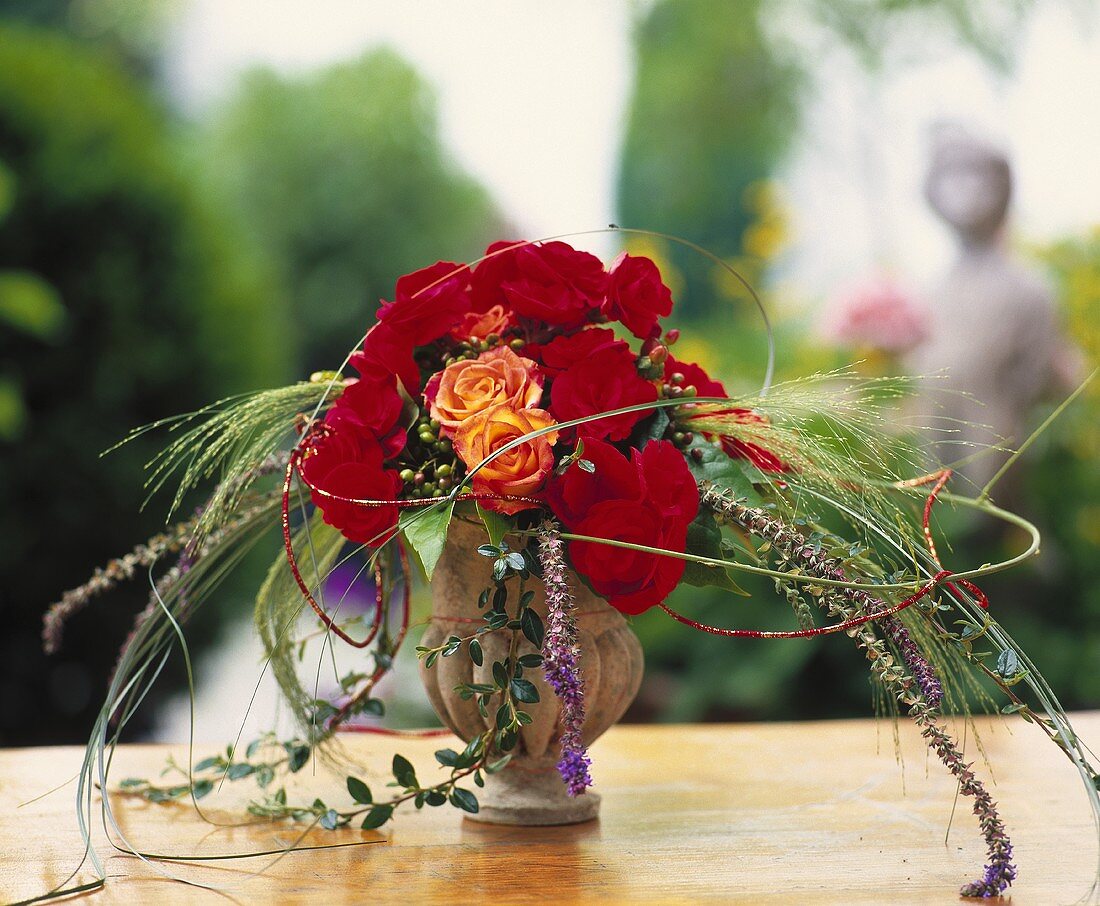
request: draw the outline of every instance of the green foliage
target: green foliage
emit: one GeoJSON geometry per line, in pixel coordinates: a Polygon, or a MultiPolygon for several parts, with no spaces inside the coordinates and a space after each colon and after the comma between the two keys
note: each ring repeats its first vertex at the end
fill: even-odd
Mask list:
{"type": "MultiPolygon", "coordinates": [[[[1095,379],[1034,444],[1017,465],[1020,509],[1038,524],[1043,534],[1043,557],[1034,564],[1008,576],[992,578],[982,586],[990,596],[999,622],[1010,627],[1068,708],[1095,707],[1100,701],[1100,675],[1095,668],[1100,652],[1100,469],[1100,380],[1095,379]]],[[[1100,228],[1093,228],[1082,235],[1068,237],[1037,251],[1053,273],[1066,334],[1083,356],[1080,378],[1100,362],[1100,333],[1097,329],[1097,314],[1100,310],[1100,228]]],[[[954,555],[972,562],[990,561],[1018,544],[1018,538],[972,526],[954,555]]],[[[1051,398],[1031,416],[1035,426],[1057,405],[1058,398],[1051,398]]]]}
{"type": "MultiPolygon", "coordinates": [[[[624,226],[653,228],[697,242],[723,258],[741,252],[742,235],[751,222],[747,189],[770,175],[791,142],[798,119],[798,94],[802,79],[801,71],[774,51],[762,27],[768,6],[759,0],[722,4],[701,0],[663,0],[653,6],[638,27],[635,38],[637,64],[635,86],[629,114],[618,189],[618,210],[624,226]]],[[[683,274],[683,287],[677,298],[678,315],[697,316],[707,310],[713,295],[709,273],[688,250],[672,245],[666,249],[670,264],[683,274]]]]}
{"type": "MultiPolygon", "coordinates": [[[[693,555],[717,559],[722,559],[726,556],[723,551],[721,530],[716,523],[712,512],[702,507],[697,517],[688,527],[686,552],[693,555]]],[[[682,581],[692,586],[701,587],[712,586],[743,595],[748,595],[734,581],[727,570],[689,561],[685,565],[682,581]]]]}
{"type": "MultiPolygon", "coordinates": [[[[297,670],[295,654],[296,649],[294,628],[303,609],[307,607],[292,573],[284,552],[280,549],[256,598],[254,620],[279,688],[308,739],[315,741],[325,735],[325,727],[315,709],[313,698],[303,686],[297,670]]],[[[342,535],[318,517],[299,529],[294,540],[295,550],[310,552],[301,566],[304,578],[316,595],[321,596],[322,577],[327,576],[345,543],[342,535]]]]}
{"type": "Polygon", "coordinates": [[[0,17],[63,32],[72,38],[118,58],[128,69],[146,78],[152,77],[171,25],[185,6],[180,0],[5,0],[0,9],[0,17]]]}
{"type": "Polygon", "coordinates": [[[299,365],[302,371],[334,366],[369,327],[378,300],[391,297],[396,277],[439,259],[469,260],[499,231],[499,223],[484,191],[451,164],[440,144],[434,97],[421,78],[390,50],[378,50],[352,62],[335,65],[308,75],[284,77],[262,69],[247,74],[239,90],[198,134],[194,150],[208,186],[226,203],[236,221],[246,224],[255,243],[277,269],[280,284],[290,300],[295,323],[306,330],[299,365]]]}
{"type": "Polygon", "coordinates": [[[1016,38],[1035,4],[1029,0],[919,0],[816,0],[807,6],[814,17],[844,42],[870,72],[879,73],[894,56],[906,62],[941,54],[952,45],[961,46],[978,54],[988,65],[1003,71],[1009,70],[1015,59],[1016,38]]]}
{"type": "MultiPolygon", "coordinates": [[[[480,712],[487,720],[492,708],[495,717],[483,734],[471,738],[462,752],[444,748],[434,753],[437,764],[449,772],[442,781],[423,783],[415,767],[405,756],[394,754],[391,766],[393,795],[387,801],[378,801],[369,786],[357,776],[346,777],[347,791],[354,804],[348,808],[333,808],[318,798],[309,806],[288,802],[285,785],[249,804],[251,814],[272,819],[307,820],[329,830],[347,826],[360,816],[362,829],[379,828],[391,819],[397,807],[411,800],[416,808],[449,805],[475,815],[480,809],[475,793],[457,784],[469,777],[478,788],[485,785],[484,775],[505,769],[519,741],[519,730],[534,719],[518,705],[539,703],[538,687],[523,672],[542,667],[542,655],[516,653],[521,637],[540,649],[544,638],[543,622],[531,606],[535,594],[522,586],[531,576],[526,567],[510,567],[478,600],[485,609],[484,624],[470,638],[451,637],[435,648],[418,647],[426,668],[432,668],[439,657],[453,657],[467,644],[470,658],[480,665],[484,656],[477,637],[496,630],[510,633],[508,655],[490,665],[491,683],[460,684],[455,691],[466,701],[476,696],[480,712]],[[513,609],[508,611],[509,582],[520,584],[513,609]]],[[[224,753],[200,760],[190,772],[171,763],[166,771],[181,773],[184,781],[161,786],[142,779],[122,780],[119,791],[155,802],[170,802],[192,795],[197,799],[210,793],[219,779],[234,781],[252,776],[265,791],[279,774],[301,771],[320,740],[314,727],[306,738],[280,742],[270,733],[249,744],[242,759],[229,746],[224,753]]],[[[274,565],[258,601],[258,623],[276,675],[295,714],[311,713],[302,703],[305,695],[293,673],[288,627],[296,620],[298,607],[278,603],[289,595],[294,585],[284,562],[274,565]],[[278,625],[284,626],[284,633],[272,635],[278,625]]],[[[318,521],[312,532],[319,573],[327,572],[341,539],[338,533],[318,521]]],[[[356,686],[362,677],[351,673],[340,682],[345,691],[356,686]]],[[[492,555],[507,558],[510,552],[493,549],[492,555]]]]}
{"type": "MultiPolygon", "coordinates": [[[[38,648],[40,608],[59,588],[77,585],[95,564],[109,559],[160,527],[158,516],[138,514],[142,496],[134,480],[163,441],[147,438],[108,458],[98,456],[133,426],[170,412],[186,411],[233,390],[283,381],[281,313],[268,294],[266,280],[188,181],[175,147],[172,130],[157,102],[121,68],[93,50],[55,35],[0,23],[0,285],[0,431],[6,478],[0,491],[1,609],[11,616],[0,654],[17,660],[47,688],[50,668],[31,654],[38,648]]],[[[27,742],[81,732],[126,628],[149,594],[140,584],[117,598],[79,654],[82,694],[64,682],[50,703],[20,694],[2,707],[2,735],[27,742]]],[[[199,624],[195,638],[210,631],[199,624]]]]}
{"type": "Polygon", "coordinates": [[[427,579],[430,581],[438,560],[442,553],[454,507],[454,501],[448,501],[426,507],[408,509],[402,512],[399,520],[402,532],[422,563],[427,579]]]}
{"type": "Polygon", "coordinates": [[[66,319],[65,309],[53,288],[34,274],[16,271],[2,271],[0,275],[0,322],[36,339],[49,342],[58,339],[66,319]]]}

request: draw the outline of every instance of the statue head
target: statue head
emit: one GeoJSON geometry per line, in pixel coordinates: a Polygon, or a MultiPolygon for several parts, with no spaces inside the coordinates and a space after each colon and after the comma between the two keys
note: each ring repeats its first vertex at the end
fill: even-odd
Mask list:
{"type": "Polygon", "coordinates": [[[941,124],[934,130],[932,156],[925,184],[925,195],[930,205],[964,242],[988,240],[995,235],[1004,221],[1012,191],[1011,167],[1004,152],[969,133],[962,126],[941,124]]]}

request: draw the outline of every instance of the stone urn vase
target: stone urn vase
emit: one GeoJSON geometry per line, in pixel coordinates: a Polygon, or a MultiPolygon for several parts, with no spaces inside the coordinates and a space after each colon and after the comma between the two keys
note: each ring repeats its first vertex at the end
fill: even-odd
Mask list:
{"type": "MultiPolygon", "coordinates": [[[[540,702],[523,706],[534,720],[522,729],[511,761],[500,773],[485,775],[486,787],[477,793],[481,810],[469,819],[491,823],[519,825],[559,825],[589,821],[598,815],[600,796],[591,790],[580,796],[570,798],[556,768],[560,736],[558,699],[538,668],[523,675],[538,687],[540,702]]],[[[644,668],[641,645],[621,614],[586,588],[574,574],[569,576],[574,596],[586,710],[582,734],[587,746],[619,720],[638,692],[644,668]]],[[[488,542],[482,525],[454,519],[431,582],[433,613],[421,645],[438,646],[451,636],[468,637],[482,624],[485,611],[477,606],[480,592],[492,586],[492,560],[476,553],[477,546],[488,542]]],[[[451,657],[439,658],[430,670],[420,663],[420,675],[433,707],[444,724],[466,742],[486,731],[488,725],[475,700],[463,701],[453,690],[457,683],[492,682],[491,664],[506,657],[511,637],[509,630],[483,634],[480,638],[485,658],[480,668],[471,661],[466,644],[451,657]]],[[[527,587],[536,594],[531,605],[546,622],[547,608],[542,583],[534,578],[527,587]]],[[[521,636],[519,655],[536,651],[526,638],[521,636]]],[[[496,709],[488,708],[490,722],[496,709]]]]}

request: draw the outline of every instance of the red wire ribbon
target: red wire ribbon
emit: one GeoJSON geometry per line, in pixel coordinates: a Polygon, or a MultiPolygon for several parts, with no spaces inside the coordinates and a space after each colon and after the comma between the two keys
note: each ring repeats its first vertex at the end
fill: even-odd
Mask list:
{"type": "Polygon", "coordinates": [[[659,605],[664,612],[678,621],[693,628],[720,636],[771,639],[805,638],[829,634],[852,629],[871,621],[896,614],[927,596],[941,583],[958,595],[957,586],[961,586],[971,593],[983,609],[988,609],[989,601],[984,592],[966,579],[957,579],[951,582],[943,582],[953,573],[943,568],[935,546],[930,526],[932,508],[939,494],[947,484],[953,473],[949,468],[908,481],[897,483],[899,488],[916,487],[935,482],[924,505],[922,523],[924,538],[933,561],[941,570],[916,592],[892,607],[870,614],[861,615],[831,626],[789,631],[769,631],[742,629],[729,629],[713,626],[690,619],[664,604],[659,605]]]}
{"type": "Polygon", "coordinates": [[[730,637],[743,637],[763,639],[778,639],[805,638],[845,631],[875,620],[895,614],[924,598],[951,573],[945,569],[938,573],[916,592],[894,606],[884,610],[855,617],[837,624],[825,627],[788,631],[769,631],[742,629],[726,629],[697,622],[673,610],[663,603],[660,606],[666,613],[681,623],[712,634],[730,637]]]}

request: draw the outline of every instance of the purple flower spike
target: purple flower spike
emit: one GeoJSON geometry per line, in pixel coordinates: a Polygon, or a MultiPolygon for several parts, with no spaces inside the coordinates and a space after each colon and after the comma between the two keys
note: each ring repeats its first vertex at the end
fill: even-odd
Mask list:
{"type": "Polygon", "coordinates": [[[561,756],[557,766],[570,796],[582,795],[592,782],[588,769],[591,763],[582,740],[581,732],[585,717],[583,680],[579,671],[576,626],[573,612],[574,604],[566,575],[563,546],[554,523],[546,520],[539,528],[539,553],[548,608],[548,616],[543,648],[545,676],[561,703],[561,756]]]}

